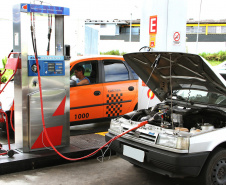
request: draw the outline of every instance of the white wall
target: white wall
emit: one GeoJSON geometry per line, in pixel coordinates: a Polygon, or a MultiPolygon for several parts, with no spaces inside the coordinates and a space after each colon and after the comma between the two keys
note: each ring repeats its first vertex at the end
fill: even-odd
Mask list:
{"type": "Polygon", "coordinates": [[[72,59],[79,55],[84,55],[85,49],[85,24],[83,19],[80,19],[73,16],[72,17],[70,16],[71,19],[69,23],[67,24],[65,24],[65,29],[69,30],[67,29],[70,27],[71,34],[69,35],[70,41],[68,42],[71,47],[71,57],[72,59]]]}
{"type": "Polygon", "coordinates": [[[100,35],[110,35],[108,36],[112,35],[115,35],[116,33],[116,25],[114,24],[108,24],[104,25],[100,25],[100,35]],[[101,28],[104,27],[104,29],[101,28]]]}
{"type": "Polygon", "coordinates": [[[116,34],[116,24],[112,23],[113,24],[109,23],[105,24],[103,23],[102,25],[88,24],[85,25],[93,28],[99,30],[99,34],[103,36],[115,36],[116,34]]]}
{"type": "MultiPolygon", "coordinates": [[[[139,42],[134,42],[128,43],[130,42],[125,42],[122,40],[116,41],[118,40],[112,41],[114,40],[100,40],[99,48],[100,52],[105,52],[113,50],[118,50],[121,52],[128,52],[126,53],[133,52],[138,52],[141,47],[141,43],[139,42]]],[[[226,42],[199,42],[198,45],[198,50],[197,54],[203,53],[204,52],[209,53],[213,53],[221,51],[221,50],[226,51],[226,42]]],[[[186,42],[186,51],[184,52],[191,53],[195,53],[196,55],[196,42],[186,42]]]]}
{"type": "Polygon", "coordinates": [[[197,51],[196,53],[196,49],[197,43],[195,42],[187,42],[186,45],[186,52],[190,53],[194,53],[197,54],[205,52],[208,53],[213,53],[218,52],[222,50],[225,51],[226,49],[226,42],[199,42],[198,44],[197,51]]]}
{"type": "Polygon", "coordinates": [[[120,53],[125,52],[129,53],[132,52],[138,52],[140,48],[140,42],[124,42],[124,40],[100,40],[99,45],[99,51],[101,52],[105,52],[113,50],[119,50],[120,53]]]}
{"type": "Polygon", "coordinates": [[[13,36],[12,38],[13,32],[13,25],[12,20],[1,20],[0,18],[0,24],[1,22],[0,27],[1,27],[0,38],[0,69],[2,66],[2,60],[3,58],[8,56],[8,55],[13,48],[13,36]]]}
{"type": "Polygon", "coordinates": [[[154,16],[157,15],[157,28],[155,48],[153,48],[153,51],[173,51],[184,52],[186,51],[185,47],[186,35],[186,15],[187,17],[186,10],[187,0],[160,0],[162,1],[156,0],[143,0],[142,3],[143,6],[142,11],[141,21],[140,34],[141,34],[140,41],[142,46],[149,46],[149,20],[150,16],[154,16]],[[178,45],[174,43],[173,36],[175,32],[180,32],[180,41],[178,45]]]}

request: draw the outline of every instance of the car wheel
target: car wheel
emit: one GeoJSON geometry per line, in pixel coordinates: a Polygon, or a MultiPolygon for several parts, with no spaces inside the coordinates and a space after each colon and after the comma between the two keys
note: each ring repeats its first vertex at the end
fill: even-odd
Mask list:
{"type": "Polygon", "coordinates": [[[199,179],[201,183],[201,184],[210,185],[225,185],[226,183],[226,149],[222,148],[217,148],[210,156],[206,162],[199,179]]]}

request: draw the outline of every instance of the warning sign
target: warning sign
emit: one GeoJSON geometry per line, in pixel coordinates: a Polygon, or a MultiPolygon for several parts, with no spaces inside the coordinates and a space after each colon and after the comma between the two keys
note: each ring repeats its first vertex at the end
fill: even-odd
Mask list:
{"type": "Polygon", "coordinates": [[[153,15],[155,16],[150,16],[149,23],[149,47],[151,48],[155,48],[156,42],[157,26],[157,15],[153,15]]]}
{"type": "Polygon", "coordinates": [[[149,98],[152,100],[155,96],[153,92],[149,89],[147,92],[148,99],[149,98]]]}
{"type": "Polygon", "coordinates": [[[155,16],[150,16],[149,23],[149,33],[152,34],[157,34],[157,15],[153,15],[155,16]]]}
{"type": "Polygon", "coordinates": [[[176,45],[180,45],[180,36],[181,38],[180,32],[174,32],[173,37],[173,44],[176,45]]]}
{"type": "Polygon", "coordinates": [[[155,46],[156,34],[152,34],[154,35],[150,34],[149,37],[149,47],[154,48],[155,48],[155,46]]]}
{"type": "Polygon", "coordinates": [[[179,41],[180,39],[180,33],[179,32],[175,32],[173,36],[174,40],[175,41],[179,41]]]}

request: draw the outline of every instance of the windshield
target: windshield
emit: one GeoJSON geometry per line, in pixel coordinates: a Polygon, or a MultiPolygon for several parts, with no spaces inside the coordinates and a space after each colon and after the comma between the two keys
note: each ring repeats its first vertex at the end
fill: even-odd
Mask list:
{"type": "Polygon", "coordinates": [[[211,104],[221,106],[226,106],[226,96],[220,94],[209,92],[197,90],[176,90],[178,91],[173,91],[173,97],[174,99],[183,100],[191,102],[198,103],[211,104]]]}

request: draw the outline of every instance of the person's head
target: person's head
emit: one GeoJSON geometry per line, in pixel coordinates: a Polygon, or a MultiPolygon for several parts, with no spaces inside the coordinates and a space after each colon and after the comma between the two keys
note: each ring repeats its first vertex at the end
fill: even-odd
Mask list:
{"type": "Polygon", "coordinates": [[[83,67],[81,66],[76,66],[75,69],[75,71],[74,71],[77,78],[81,78],[84,77],[84,71],[85,71],[83,67]]]}

